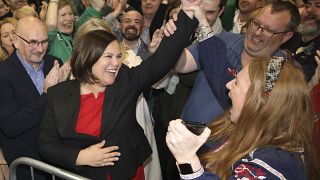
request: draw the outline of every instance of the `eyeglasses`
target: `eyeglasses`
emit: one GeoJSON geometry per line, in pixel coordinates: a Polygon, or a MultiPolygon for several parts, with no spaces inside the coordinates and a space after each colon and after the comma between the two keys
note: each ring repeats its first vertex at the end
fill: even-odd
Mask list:
{"type": "Polygon", "coordinates": [[[280,34],[290,32],[290,31],[277,32],[273,32],[273,31],[267,28],[263,27],[257,22],[253,20],[250,20],[249,25],[249,27],[255,31],[257,31],[260,27],[262,31],[262,33],[263,35],[270,38],[277,34],[280,34]]]}
{"type": "Polygon", "coordinates": [[[125,19],[124,18],[123,23],[130,24],[134,24],[135,26],[135,24],[139,25],[143,22],[141,20],[137,19],[133,20],[129,19],[125,19]]]}
{"type": "Polygon", "coordinates": [[[47,39],[43,41],[39,42],[34,40],[31,40],[29,41],[18,35],[15,36],[17,36],[27,43],[28,45],[29,43],[29,47],[32,48],[36,48],[41,44],[42,47],[47,47],[49,43],[49,40],[47,39]]]}

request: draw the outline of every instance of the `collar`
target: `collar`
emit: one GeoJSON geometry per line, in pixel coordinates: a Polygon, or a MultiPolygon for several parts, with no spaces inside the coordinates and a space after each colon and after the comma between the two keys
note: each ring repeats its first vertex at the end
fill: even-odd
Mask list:
{"type": "MultiPolygon", "coordinates": [[[[130,50],[131,50],[136,54],[137,54],[141,44],[141,39],[139,38],[137,43],[136,44],[133,48],[130,48],[130,50]]],[[[125,48],[127,48],[127,46],[123,40],[122,42],[125,48]]]]}
{"type": "Polygon", "coordinates": [[[16,54],[19,60],[22,64],[24,68],[25,68],[27,72],[34,71],[38,71],[42,70],[44,65],[44,61],[42,59],[41,62],[39,64],[39,66],[37,70],[36,69],[35,70],[33,66],[26,62],[26,60],[22,58],[22,56],[18,53],[20,52],[16,51],[16,54]]]}

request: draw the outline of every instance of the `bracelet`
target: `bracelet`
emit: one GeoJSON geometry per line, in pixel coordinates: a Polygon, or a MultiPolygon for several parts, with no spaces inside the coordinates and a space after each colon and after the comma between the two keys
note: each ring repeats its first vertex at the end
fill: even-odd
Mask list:
{"type": "Polygon", "coordinates": [[[199,25],[197,29],[195,30],[197,31],[201,31],[202,29],[206,29],[211,27],[207,25],[201,25],[203,24],[199,25]]]}
{"type": "Polygon", "coordinates": [[[199,25],[198,29],[197,27],[195,34],[196,32],[197,41],[199,42],[203,41],[208,38],[209,38],[208,35],[210,34],[210,38],[212,35],[210,33],[212,33],[212,30],[210,26],[204,25],[199,25]]]}
{"type": "Polygon", "coordinates": [[[205,40],[210,38],[216,34],[212,31],[212,32],[209,33],[202,36],[200,37],[202,38],[198,37],[197,40],[199,42],[205,41],[205,40]]]}
{"type": "Polygon", "coordinates": [[[201,176],[204,172],[204,168],[202,166],[199,170],[191,174],[183,175],[179,173],[181,179],[188,180],[197,178],[201,176]]]}

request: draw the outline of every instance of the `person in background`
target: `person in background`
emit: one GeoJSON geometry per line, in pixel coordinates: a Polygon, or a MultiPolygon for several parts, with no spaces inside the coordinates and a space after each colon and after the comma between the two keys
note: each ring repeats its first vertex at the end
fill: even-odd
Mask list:
{"type": "Polygon", "coordinates": [[[4,0],[0,0],[0,20],[2,20],[7,17],[11,17],[9,13],[10,8],[9,7],[6,3],[6,1],[4,0]]]}
{"type": "MultiPolygon", "coordinates": [[[[8,17],[0,21],[0,43],[1,47],[0,48],[0,63],[9,57],[14,50],[13,41],[13,35],[15,34],[15,30],[17,22],[16,19],[8,17]]],[[[4,180],[9,178],[9,168],[5,159],[2,151],[0,147],[0,180],[4,180]]]]}
{"type": "Polygon", "coordinates": [[[79,17],[85,10],[88,6],[90,6],[89,0],[72,0],[73,3],[76,10],[76,11],[75,15],[79,17]]]}
{"type": "Polygon", "coordinates": [[[0,61],[4,61],[5,60],[13,53],[15,49],[13,45],[13,37],[15,34],[17,22],[17,20],[13,18],[5,18],[4,20],[0,21],[0,42],[1,46],[0,51],[0,61]]]}
{"type": "MultiPolygon", "coordinates": [[[[38,153],[38,146],[37,141],[39,133],[39,124],[42,119],[47,101],[46,94],[48,88],[60,82],[65,80],[70,70],[67,66],[59,67],[59,60],[52,56],[46,53],[48,46],[48,38],[46,26],[37,18],[32,16],[28,16],[19,20],[16,27],[16,32],[13,36],[13,42],[16,49],[3,63],[0,63],[0,125],[0,144],[3,151],[6,162],[10,165],[16,158],[23,157],[28,157],[39,160],[41,159],[38,153]]],[[[20,179],[31,179],[30,174],[30,169],[26,166],[17,169],[17,177],[20,179]]],[[[38,175],[43,174],[36,171],[35,179],[39,179],[38,175]]]]}
{"type": "Polygon", "coordinates": [[[13,18],[17,19],[18,20],[25,16],[26,16],[30,15],[38,18],[43,22],[47,21],[46,20],[46,15],[48,6],[47,2],[43,1],[42,0],[42,4],[40,8],[39,15],[36,10],[35,12],[35,8],[29,5],[24,6],[16,10],[15,11],[13,14],[13,18]]]}
{"type": "MultiPolygon", "coordinates": [[[[129,68],[121,65],[121,54],[119,43],[114,35],[105,31],[97,30],[84,34],[76,44],[70,62],[75,80],[67,81],[50,89],[48,93],[48,105],[42,122],[40,135],[38,143],[40,152],[47,161],[63,168],[68,169],[81,175],[93,179],[144,179],[142,163],[152,154],[151,149],[142,129],[137,122],[135,114],[137,99],[145,88],[151,86],[168,72],[175,64],[183,49],[185,43],[193,32],[197,24],[196,19],[190,19],[191,13],[180,12],[177,24],[180,30],[171,38],[165,38],[155,53],[136,67],[129,68]],[[171,48],[174,43],[176,48],[171,48]]],[[[186,7],[200,2],[200,0],[192,1],[183,0],[186,7]]]]}
{"type": "Polygon", "coordinates": [[[108,32],[112,32],[112,31],[109,26],[107,26],[103,19],[97,18],[91,18],[91,19],[82,24],[78,29],[77,33],[75,34],[74,43],[74,47],[77,42],[78,42],[80,37],[81,37],[85,34],[91,31],[96,30],[104,30],[108,32]]]}
{"type": "Polygon", "coordinates": [[[144,22],[143,30],[141,36],[142,40],[147,44],[150,44],[151,40],[152,34],[149,33],[150,26],[155,15],[162,1],[160,0],[142,0],[141,3],[141,10],[144,18],[143,22],[144,22]]]}
{"type": "Polygon", "coordinates": [[[25,16],[33,16],[39,18],[39,16],[36,11],[35,11],[33,7],[29,6],[24,6],[16,10],[15,11],[13,14],[13,18],[17,19],[18,20],[25,16]]]}
{"type": "Polygon", "coordinates": [[[316,50],[320,49],[320,9],[319,4],[320,6],[320,0],[305,0],[305,7],[301,15],[301,22],[298,27],[292,38],[287,42],[280,47],[283,49],[289,50],[293,59],[297,61],[302,67],[308,81],[310,81],[315,71],[317,64],[313,57],[316,55],[316,50]]]}
{"type": "Polygon", "coordinates": [[[131,50],[143,60],[146,60],[150,55],[148,48],[148,46],[141,38],[142,31],[144,22],[143,21],[143,17],[138,11],[132,10],[127,12],[123,15],[123,17],[120,26],[120,28],[122,36],[122,44],[125,49],[131,50]]]}
{"type": "Polygon", "coordinates": [[[221,16],[221,20],[224,31],[225,30],[229,32],[231,29],[232,31],[233,24],[233,20],[235,12],[237,9],[237,4],[236,0],[226,0],[226,4],[224,9],[224,13],[221,16]]]}
{"type": "Polygon", "coordinates": [[[233,27],[231,31],[231,32],[236,33],[240,33],[242,32],[242,28],[251,18],[252,17],[251,14],[255,11],[262,7],[262,0],[237,0],[238,5],[238,9],[235,12],[235,14],[233,20],[233,27]]]}
{"type": "MultiPolygon", "coordinates": [[[[222,111],[221,110],[220,106],[215,102],[215,98],[210,89],[204,73],[200,70],[201,71],[196,71],[197,75],[194,81],[193,87],[191,93],[186,102],[180,115],[183,118],[189,121],[195,121],[200,118],[204,122],[208,122],[212,120],[212,115],[222,111]]],[[[197,10],[197,15],[199,19],[201,26],[199,26],[205,30],[213,31],[211,34],[215,34],[219,35],[224,33],[223,29],[221,28],[221,24],[219,19],[219,15],[223,13],[226,1],[222,0],[218,1],[214,0],[210,0],[212,1],[203,2],[203,7],[206,7],[207,11],[201,11],[197,10]],[[209,7],[213,8],[209,11],[209,7]]],[[[197,46],[197,41],[190,46],[186,49],[190,49],[190,52],[193,53],[192,49],[197,46]]],[[[186,72],[180,71],[179,66],[176,69],[177,72],[184,73],[189,73],[193,71],[186,72]]],[[[180,57],[184,59],[184,56],[180,57]]]]}
{"type": "MultiPolygon", "coordinates": [[[[189,111],[184,111],[184,109],[186,102],[193,104],[199,101],[203,101],[207,102],[212,99],[212,94],[208,85],[200,88],[201,92],[191,98],[189,94],[193,91],[194,81],[207,84],[204,73],[197,71],[186,74],[179,74],[175,72],[171,72],[168,78],[167,83],[163,89],[159,90],[152,90],[155,97],[155,105],[153,111],[153,116],[155,120],[155,134],[157,142],[162,170],[162,172],[164,179],[175,179],[179,178],[178,170],[175,165],[175,161],[165,142],[166,131],[170,120],[181,117],[181,115],[190,117],[196,115],[195,110],[189,111]],[[206,100],[200,99],[204,94],[206,100]],[[207,92],[209,93],[202,93],[207,92]]],[[[201,2],[201,6],[197,7],[197,11],[207,23],[207,24],[198,27],[198,31],[207,27],[211,27],[213,34],[219,33],[223,31],[219,17],[224,11],[225,0],[205,0],[201,2]]],[[[179,12],[180,8],[178,7],[169,13],[172,18],[174,18],[175,14],[171,12],[179,12]]],[[[210,107],[202,107],[202,110],[206,110],[210,107]]],[[[188,46],[192,41],[185,45],[188,46]]]]}
{"type": "MultiPolygon", "coordinates": [[[[214,121],[198,136],[190,132],[182,123],[180,119],[170,122],[166,139],[169,148],[175,157],[179,168],[181,179],[215,180],[224,179],[318,179],[320,175],[319,157],[315,150],[313,140],[313,110],[310,99],[310,91],[302,71],[290,61],[283,58],[272,57],[264,59],[258,59],[249,63],[224,87],[218,88],[228,89],[233,106],[221,117],[214,121]],[[209,135],[208,146],[209,150],[199,158],[195,152],[206,142],[209,135]]],[[[213,37],[201,43],[206,44],[213,43],[223,45],[213,37]]],[[[215,93],[219,91],[217,87],[211,86],[215,93]]],[[[225,65],[230,67],[230,63],[225,65]]]]}
{"type": "Polygon", "coordinates": [[[26,0],[5,0],[10,8],[10,10],[8,16],[11,17],[13,16],[14,11],[24,6],[28,5],[28,1],[26,0]]]}
{"type": "Polygon", "coordinates": [[[50,54],[59,58],[65,63],[70,57],[73,49],[72,43],[73,45],[74,32],[76,32],[77,28],[81,26],[85,22],[92,17],[96,17],[100,18],[101,16],[100,12],[106,2],[103,0],[97,0],[91,1],[91,6],[87,8],[85,12],[79,17],[76,22],[71,1],[67,0],[50,0],[49,2],[48,9],[46,17],[46,24],[48,29],[49,45],[49,52],[50,54]]]}
{"type": "MultiPolygon", "coordinates": [[[[213,55],[207,61],[215,64],[217,66],[210,66],[211,70],[204,73],[207,81],[212,77],[215,81],[214,85],[226,84],[231,79],[226,72],[239,72],[245,65],[259,57],[272,57],[270,56],[286,57],[286,53],[279,49],[280,45],[290,39],[299,23],[300,15],[296,6],[287,1],[282,1],[275,3],[271,3],[260,9],[254,18],[252,19],[245,35],[227,32],[223,32],[215,36],[223,41],[228,50],[226,56],[227,56],[227,60],[233,67],[229,68],[221,66],[219,59],[221,54],[223,57],[225,54],[220,53],[213,55]]],[[[188,112],[188,116],[182,115],[182,119],[189,121],[201,121],[206,123],[210,123],[215,118],[223,114],[231,104],[229,97],[227,96],[227,92],[223,92],[226,94],[222,97],[210,96],[214,98],[207,99],[212,91],[210,87],[205,87],[201,81],[197,85],[196,82],[190,97],[196,100],[192,103],[187,102],[184,112],[188,112]],[[211,90],[211,92],[202,93],[198,93],[205,88],[211,90]],[[197,98],[197,96],[202,98],[197,98]]],[[[203,55],[199,51],[199,43],[195,43],[184,51],[175,69],[182,73],[197,70],[203,68],[198,59],[203,55]]],[[[213,52],[213,49],[219,49],[220,47],[213,44],[207,46],[207,51],[213,52]]],[[[206,23],[202,17],[199,21],[201,23],[206,23]]],[[[208,31],[204,31],[205,38],[208,31]]],[[[209,37],[213,35],[209,33],[209,37]]]]}

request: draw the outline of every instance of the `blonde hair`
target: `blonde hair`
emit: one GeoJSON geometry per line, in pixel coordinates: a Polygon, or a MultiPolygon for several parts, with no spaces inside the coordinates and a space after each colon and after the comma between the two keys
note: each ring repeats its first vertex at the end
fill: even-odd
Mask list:
{"type": "MultiPolygon", "coordinates": [[[[7,18],[6,18],[0,21],[0,29],[1,27],[1,26],[8,23],[13,25],[15,28],[17,25],[17,20],[14,18],[9,17],[7,18]]],[[[0,46],[1,44],[0,51],[0,61],[3,61],[9,57],[9,55],[7,51],[3,46],[2,48],[1,39],[0,41],[0,46]]]]}
{"type": "Polygon", "coordinates": [[[202,158],[203,162],[208,170],[217,174],[223,179],[228,179],[231,173],[232,164],[239,160],[253,150],[257,148],[269,146],[275,146],[291,152],[298,152],[303,150],[307,156],[307,161],[308,170],[310,175],[309,179],[316,178],[317,170],[317,156],[313,145],[313,112],[309,94],[310,92],[303,73],[298,69],[291,62],[287,61],[284,64],[278,79],[274,87],[268,96],[264,95],[265,77],[265,72],[269,61],[265,59],[263,60],[254,60],[249,65],[249,75],[251,83],[242,111],[236,123],[231,123],[229,112],[213,122],[210,126],[212,133],[210,137],[211,140],[224,139],[228,139],[228,143],[222,150],[215,152],[207,152],[202,158]]]}
{"type": "Polygon", "coordinates": [[[78,41],[80,37],[89,32],[95,30],[103,30],[111,33],[112,32],[111,30],[102,19],[96,18],[91,18],[91,19],[82,24],[79,28],[75,36],[74,40],[74,44],[78,41]]]}
{"type": "Polygon", "coordinates": [[[39,17],[36,11],[30,6],[24,6],[14,11],[13,18],[17,19],[18,20],[22,18],[22,17],[29,16],[33,16],[39,18],[39,17]]]}

